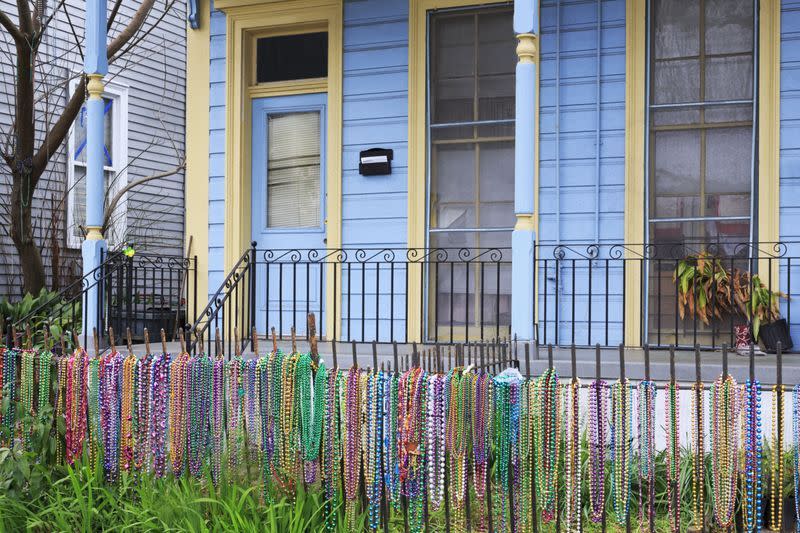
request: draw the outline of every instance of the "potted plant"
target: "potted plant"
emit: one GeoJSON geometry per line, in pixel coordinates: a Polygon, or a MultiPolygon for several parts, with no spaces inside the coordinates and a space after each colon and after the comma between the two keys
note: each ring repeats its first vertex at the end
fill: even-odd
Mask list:
{"type": "Polygon", "coordinates": [[[712,318],[720,319],[732,311],[731,306],[731,291],[730,276],[720,259],[714,257],[707,252],[701,252],[679,261],[673,276],[673,281],[678,284],[678,310],[680,318],[684,319],[687,315],[691,317],[697,316],[704,324],[709,325],[712,318]]]}
{"type": "Polygon", "coordinates": [[[788,322],[780,315],[780,298],[787,298],[786,294],[779,291],[772,291],[763,283],[758,275],[751,275],[747,272],[736,269],[733,275],[733,292],[736,311],[751,323],[753,338],[760,342],[764,351],[775,352],[779,341],[783,349],[788,350],[794,346],[789,331],[788,322]]]}

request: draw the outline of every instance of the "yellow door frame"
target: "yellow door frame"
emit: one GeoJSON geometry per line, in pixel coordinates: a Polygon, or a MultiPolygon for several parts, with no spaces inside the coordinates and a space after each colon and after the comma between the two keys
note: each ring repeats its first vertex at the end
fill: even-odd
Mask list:
{"type": "MultiPolygon", "coordinates": [[[[250,245],[251,233],[251,170],[250,166],[251,100],[257,97],[323,92],[328,94],[327,118],[326,219],[326,236],[328,249],[338,249],[341,245],[342,91],[342,33],[343,27],[342,0],[288,0],[284,1],[218,0],[214,5],[226,13],[226,127],[225,244],[224,257],[226,270],[230,270],[250,245]],[[326,79],[255,84],[252,74],[254,62],[252,42],[256,36],[305,33],[310,31],[328,31],[328,75],[326,79]]],[[[327,309],[331,310],[338,301],[333,292],[333,269],[328,269],[325,300],[327,309]]],[[[333,332],[333,316],[341,316],[338,312],[327,312],[326,331],[333,332]]]]}
{"type": "MultiPolygon", "coordinates": [[[[777,242],[779,238],[780,181],[779,176],[780,138],[780,0],[760,0],[758,57],[759,69],[758,92],[758,186],[756,190],[758,205],[758,242],[777,242]]],[[[627,258],[640,257],[633,252],[641,249],[634,246],[645,243],[645,153],[644,148],[645,132],[647,19],[646,0],[627,0],[626,5],[626,71],[625,208],[624,231],[627,258]]],[[[643,304],[640,292],[643,272],[631,260],[631,267],[626,270],[624,307],[626,311],[624,338],[625,345],[639,345],[643,304]]],[[[772,263],[772,280],[778,280],[777,262],[772,263]]],[[[763,261],[759,270],[763,272],[768,269],[767,261],[763,261]]]]}
{"type": "Polygon", "coordinates": [[[199,29],[195,30],[187,28],[186,97],[186,160],[187,164],[185,174],[185,242],[189,245],[187,249],[189,257],[196,256],[196,289],[190,296],[191,300],[195,298],[194,292],[198,301],[187,302],[187,309],[195,309],[202,310],[208,300],[209,238],[209,135],[210,117],[209,113],[210,89],[210,31],[209,10],[205,2],[200,2],[198,8],[199,29]]]}

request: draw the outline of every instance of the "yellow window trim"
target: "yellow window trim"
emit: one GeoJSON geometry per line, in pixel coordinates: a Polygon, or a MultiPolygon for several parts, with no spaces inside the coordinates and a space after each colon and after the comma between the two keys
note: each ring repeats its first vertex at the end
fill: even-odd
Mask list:
{"type": "MultiPolygon", "coordinates": [[[[249,246],[251,235],[251,170],[250,166],[251,98],[263,96],[275,96],[328,91],[327,117],[326,222],[327,248],[334,249],[341,247],[342,85],[342,0],[302,0],[257,2],[247,1],[217,0],[214,6],[226,12],[226,122],[225,249],[224,254],[226,271],[230,269],[249,246]],[[323,87],[321,80],[305,80],[253,85],[251,54],[251,45],[254,36],[285,34],[305,32],[309,28],[327,30],[329,43],[328,74],[323,87]]],[[[331,270],[328,275],[326,290],[326,309],[333,309],[334,296],[331,270]]],[[[338,312],[327,312],[326,331],[333,331],[333,315],[340,316],[338,312]]]]}
{"type": "MultiPolygon", "coordinates": [[[[409,248],[423,248],[426,243],[426,232],[427,143],[426,131],[427,109],[427,13],[432,10],[465,7],[474,7],[499,5],[505,2],[483,2],[475,0],[409,0],[409,82],[408,99],[409,103],[408,158],[408,206],[407,235],[409,248]]],[[[422,309],[422,268],[409,273],[408,288],[408,301],[409,309],[422,309]]],[[[411,313],[408,319],[409,340],[420,341],[420,327],[423,317],[411,313]]],[[[536,152],[535,205],[534,225],[538,228],[538,191],[539,167],[538,162],[539,152],[537,148],[536,152]]],[[[536,144],[538,147],[539,99],[538,69],[539,58],[538,46],[535,61],[537,65],[536,106],[536,144]]]]}
{"type": "MultiPolygon", "coordinates": [[[[763,242],[779,241],[779,234],[780,80],[780,0],[760,0],[759,18],[758,155],[758,241],[763,242]]],[[[646,42],[647,29],[646,0],[629,0],[626,4],[626,80],[625,205],[624,236],[626,244],[633,245],[645,242],[644,143],[645,138],[646,42]]],[[[640,290],[642,270],[632,267],[627,269],[625,307],[626,311],[625,344],[640,345],[641,315],[637,310],[642,309],[640,290]]],[[[777,262],[773,262],[772,279],[778,280],[777,262]]],[[[766,271],[767,265],[760,265],[760,271],[766,271]]]]}
{"type": "Polygon", "coordinates": [[[186,157],[187,165],[185,173],[186,184],[185,199],[185,241],[188,246],[188,256],[197,256],[196,273],[196,290],[198,302],[189,302],[187,308],[192,309],[195,303],[199,312],[206,305],[208,292],[208,262],[209,238],[208,234],[209,210],[209,131],[210,73],[209,69],[210,55],[210,45],[209,12],[206,2],[200,2],[198,13],[200,25],[198,30],[187,29],[186,100],[186,157]],[[192,113],[188,110],[199,110],[192,113]]]}

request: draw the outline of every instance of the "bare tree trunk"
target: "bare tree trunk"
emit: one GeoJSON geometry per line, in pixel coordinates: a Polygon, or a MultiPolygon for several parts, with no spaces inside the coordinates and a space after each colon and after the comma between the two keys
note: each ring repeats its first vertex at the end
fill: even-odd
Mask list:
{"type": "Polygon", "coordinates": [[[45,272],[40,250],[34,239],[31,216],[32,204],[36,182],[33,176],[33,161],[35,128],[33,108],[34,96],[33,56],[31,47],[25,42],[17,41],[17,71],[15,104],[16,141],[12,167],[11,230],[12,240],[18,252],[23,281],[23,293],[38,294],[45,285],[45,272]]]}
{"type": "Polygon", "coordinates": [[[30,177],[13,172],[11,220],[12,221],[11,234],[12,240],[18,253],[23,280],[23,293],[38,294],[45,285],[45,272],[40,250],[34,239],[31,218],[31,209],[32,193],[25,190],[25,183],[30,177]]]}

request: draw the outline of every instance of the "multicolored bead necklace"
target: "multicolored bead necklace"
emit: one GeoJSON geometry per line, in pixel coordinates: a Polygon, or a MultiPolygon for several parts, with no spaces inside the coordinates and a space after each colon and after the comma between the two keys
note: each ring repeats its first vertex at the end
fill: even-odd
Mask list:
{"type": "Polygon", "coordinates": [[[508,527],[507,519],[508,487],[508,480],[510,463],[511,443],[513,432],[511,406],[513,401],[510,383],[494,380],[492,388],[494,392],[492,405],[493,411],[492,445],[494,465],[492,480],[493,526],[494,531],[505,531],[508,527]]]}
{"type": "Polygon", "coordinates": [[[88,365],[88,355],[79,347],[70,357],[67,362],[66,367],[65,420],[65,458],[68,464],[72,464],[82,455],[87,426],[87,418],[84,414],[87,409],[87,392],[86,381],[88,365]]]}
{"type": "Polygon", "coordinates": [[[196,477],[200,477],[205,462],[210,429],[209,425],[210,405],[212,398],[212,385],[213,363],[205,354],[190,358],[187,364],[188,383],[187,410],[187,446],[188,466],[190,474],[196,477]]]}
{"type": "Polygon", "coordinates": [[[212,479],[215,484],[219,484],[222,477],[222,459],[224,436],[224,422],[225,390],[224,386],[225,372],[225,365],[222,359],[219,357],[213,361],[212,378],[211,421],[211,465],[212,479]]]}
{"type": "Polygon", "coordinates": [[[771,484],[770,499],[770,529],[774,531],[783,531],[783,499],[784,465],[783,457],[784,447],[783,439],[784,431],[784,420],[783,397],[785,390],[784,385],[775,385],[772,389],[772,425],[773,429],[772,438],[771,484]]]}
{"type": "Polygon", "coordinates": [[[607,429],[608,423],[607,413],[608,407],[608,387],[606,382],[602,380],[594,380],[589,387],[589,420],[588,429],[590,477],[589,484],[590,510],[590,518],[592,522],[599,523],[603,518],[605,503],[605,454],[608,437],[607,429]]]}
{"type": "Polygon", "coordinates": [[[180,354],[170,363],[170,378],[169,425],[170,437],[169,446],[173,475],[179,477],[184,473],[187,438],[186,432],[187,424],[188,364],[189,354],[180,354]]]}
{"type": "MultiPolygon", "coordinates": [[[[794,484],[794,494],[795,516],[800,518],[800,383],[793,388],[792,393],[792,457],[794,484]]],[[[797,531],[800,532],[800,520],[797,521],[797,531]]]]}
{"type": "Polygon", "coordinates": [[[346,522],[349,527],[354,528],[357,513],[358,491],[360,484],[361,459],[360,452],[360,430],[361,418],[360,379],[361,371],[356,367],[351,367],[347,374],[344,390],[345,400],[343,421],[344,425],[343,439],[344,453],[344,483],[346,522]]]}
{"type": "Polygon", "coordinates": [[[550,367],[543,375],[536,379],[534,386],[535,390],[536,407],[534,414],[534,436],[536,455],[535,469],[536,473],[538,509],[540,509],[543,522],[548,523],[556,517],[558,506],[558,490],[557,485],[561,438],[561,426],[560,391],[558,373],[550,367]]]}
{"type": "Polygon", "coordinates": [[[667,448],[666,452],[667,460],[666,476],[667,480],[667,494],[670,531],[675,532],[680,531],[680,507],[681,503],[680,488],[680,439],[679,416],[679,401],[680,391],[679,386],[676,382],[672,381],[666,385],[665,408],[667,419],[667,448]]]}
{"type": "Polygon", "coordinates": [[[762,525],[762,489],[761,474],[762,468],[761,393],[761,386],[759,380],[749,381],[745,384],[743,417],[744,421],[743,428],[744,432],[743,443],[743,464],[741,469],[742,485],[742,490],[744,497],[743,520],[746,531],[760,532],[762,525]]]}
{"type": "Polygon", "coordinates": [[[120,427],[120,390],[123,361],[123,356],[117,352],[111,352],[101,360],[100,382],[101,386],[100,395],[100,413],[104,468],[106,479],[109,483],[115,482],[119,473],[120,427]]]}
{"type": "Polygon", "coordinates": [[[325,390],[325,404],[326,416],[324,420],[322,439],[322,482],[325,499],[325,525],[328,532],[336,531],[337,526],[336,514],[339,504],[338,499],[341,476],[341,469],[342,453],[340,441],[340,418],[341,374],[337,367],[328,374],[325,390]]]}
{"type": "Polygon", "coordinates": [[[471,440],[473,453],[472,470],[472,477],[476,498],[475,505],[471,508],[477,510],[478,529],[482,530],[488,528],[487,519],[486,498],[487,476],[489,460],[488,440],[489,436],[489,430],[493,423],[493,411],[491,407],[491,379],[486,373],[476,374],[467,374],[470,390],[468,397],[469,420],[471,424],[471,440]]]}
{"type": "Polygon", "coordinates": [[[449,494],[452,519],[451,528],[461,531],[467,529],[465,511],[465,506],[467,490],[468,458],[469,439],[471,430],[469,421],[471,382],[470,378],[464,375],[460,367],[449,372],[446,379],[446,389],[448,393],[446,397],[447,422],[445,436],[445,446],[448,455],[449,477],[449,494]]]}
{"type": "Polygon", "coordinates": [[[640,491],[639,519],[642,524],[651,524],[655,517],[655,428],[655,418],[656,386],[654,382],[648,380],[644,380],[639,383],[637,392],[638,404],[638,442],[640,491]],[[646,503],[642,504],[641,499],[645,486],[647,493],[646,503]]]}
{"type": "Polygon", "coordinates": [[[611,429],[611,480],[612,502],[616,520],[618,524],[625,524],[628,518],[630,502],[630,485],[632,465],[632,396],[627,379],[618,381],[612,386],[611,395],[612,406],[611,429]]]}
{"type": "Polygon", "coordinates": [[[153,356],[149,353],[136,361],[135,378],[135,422],[134,431],[135,435],[134,464],[135,471],[149,471],[152,463],[150,433],[151,425],[151,407],[153,403],[151,392],[153,356]]]}
{"type": "Polygon", "coordinates": [[[568,532],[581,532],[581,516],[582,512],[581,501],[581,463],[579,401],[580,381],[574,378],[569,385],[565,403],[565,429],[566,433],[565,446],[565,461],[564,465],[565,473],[565,527],[568,532]]]}
{"type": "Polygon", "coordinates": [[[431,375],[428,380],[427,401],[428,406],[426,423],[428,430],[427,448],[428,490],[430,503],[433,510],[438,510],[444,500],[445,464],[445,404],[444,397],[445,375],[431,375]]]}
{"type": "Polygon", "coordinates": [[[327,381],[327,369],[322,361],[314,373],[312,367],[312,359],[310,354],[304,354],[299,357],[296,368],[296,378],[300,416],[301,452],[304,463],[305,482],[310,484],[316,482],[318,475],[320,446],[325,400],[325,385],[327,381]]]}
{"type": "Polygon", "coordinates": [[[167,448],[166,444],[167,440],[168,418],[172,419],[171,406],[169,401],[172,390],[170,386],[170,354],[163,353],[155,356],[151,364],[150,415],[150,428],[149,441],[152,452],[153,472],[156,478],[164,477],[166,470],[167,459],[166,454],[167,448]]]}
{"type": "Polygon", "coordinates": [[[693,413],[692,434],[692,450],[691,454],[692,462],[692,504],[693,524],[696,529],[704,528],[703,520],[705,501],[705,459],[704,406],[703,408],[705,391],[702,383],[697,382],[692,385],[691,398],[691,413],[693,413]]]}
{"type": "Polygon", "coordinates": [[[136,358],[131,352],[124,359],[122,363],[122,380],[120,405],[120,470],[126,472],[130,471],[134,463],[134,449],[135,445],[134,432],[134,414],[136,358]]]}
{"type": "Polygon", "coordinates": [[[22,428],[22,433],[23,437],[22,442],[24,450],[31,450],[31,444],[33,424],[34,408],[34,391],[35,387],[34,383],[35,353],[33,350],[22,350],[21,355],[20,384],[20,402],[23,411],[22,428]]]}
{"type": "Polygon", "coordinates": [[[736,381],[730,376],[724,377],[720,376],[712,385],[711,394],[711,425],[710,429],[712,465],[712,489],[714,516],[719,527],[725,529],[733,525],[736,502],[737,473],[738,437],[736,426],[739,420],[740,408],[739,393],[736,381]]]}
{"type": "Polygon", "coordinates": [[[6,409],[0,414],[0,443],[7,445],[12,442],[15,423],[16,406],[14,400],[16,397],[16,359],[19,351],[15,349],[2,347],[2,377],[2,381],[0,391],[0,405],[6,405],[6,409]],[[10,401],[6,404],[5,399],[10,397],[10,401]]]}

